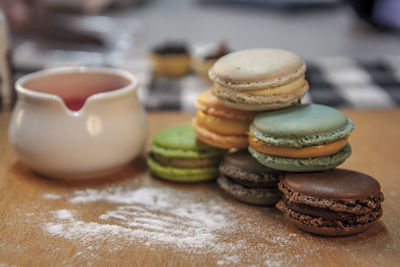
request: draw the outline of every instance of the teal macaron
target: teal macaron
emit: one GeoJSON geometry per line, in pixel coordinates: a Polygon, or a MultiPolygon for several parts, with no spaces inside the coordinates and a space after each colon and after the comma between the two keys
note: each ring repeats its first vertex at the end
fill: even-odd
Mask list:
{"type": "Polygon", "coordinates": [[[203,143],[197,139],[193,128],[189,125],[181,125],[164,129],[158,132],[155,136],[151,144],[151,151],[147,159],[147,163],[151,172],[156,176],[163,179],[174,182],[197,182],[208,181],[214,179],[218,176],[218,165],[222,156],[225,151],[208,145],[203,143]]]}
{"type": "Polygon", "coordinates": [[[274,169],[293,172],[301,172],[320,171],[333,168],[343,163],[351,154],[351,147],[347,140],[354,128],[353,122],[341,111],[331,107],[317,104],[304,104],[269,112],[264,112],[257,115],[250,127],[249,140],[249,151],[254,158],[264,165],[274,169]]]}

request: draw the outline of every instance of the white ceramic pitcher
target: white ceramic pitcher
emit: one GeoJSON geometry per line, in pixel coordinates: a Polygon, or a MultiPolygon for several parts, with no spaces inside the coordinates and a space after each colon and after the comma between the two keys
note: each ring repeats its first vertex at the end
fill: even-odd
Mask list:
{"type": "Polygon", "coordinates": [[[78,67],[70,67],[44,70],[20,78],[16,83],[16,87],[18,98],[17,103],[13,112],[9,128],[9,140],[20,159],[38,172],[47,176],[66,179],[78,179],[93,178],[106,175],[133,160],[141,151],[145,145],[147,132],[147,119],[146,114],[136,95],[138,83],[135,77],[126,71],[108,68],[78,67]]]}

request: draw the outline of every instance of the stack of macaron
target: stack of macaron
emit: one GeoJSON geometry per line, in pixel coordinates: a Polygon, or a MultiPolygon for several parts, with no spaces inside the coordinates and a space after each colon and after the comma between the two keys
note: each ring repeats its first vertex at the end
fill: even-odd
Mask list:
{"type": "MultiPolygon", "coordinates": [[[[214,82],[214,86],[200,95],[195,105],[199,111],[194,119],[191,137],[214,151],[211,155],[214,171],[219,160],[219,171],[213,172],[212,179],[218,176],[217,181],[221,189],[233,197],[245,203],[256,205],[273,205],[277,203],[277,208],[283,212],[289,221],[302,230],[317,234],[333,236],[357,234],[371,227],[382,215],[381,203],[383,199],[379,184],[375,179],[362,173],[335,168],[351,156],[351,148],[348,140],[354,128],[353,122],[342,112],[334,108],[317,104],[301,104],[301,99],[309,88],[305,76],[306,66],[302,59],[291,52],[278,49],[249,49],[228,54],[219,59],[209,71],[209,77],[214,82]]],[[[153,159],[157,160],[157,148],[160,144],[156,137],[152,144],[156,143],[149,164],[154,174],[161,176],[151,164],[153,159]]],[[[169,161],[158,159],[158,163],[170,166],[169,168],[182,168],[182,165],[171,166],[169,161]]],[[[171,180],[183,180],[167,178],[171,180]]]]}
{"type": "Polygon", "coordinates": [[[250,125],[257,113],[256,112],[241,110],[229,107],[225,105],[214,96],[209,89],[200,94],[195,105],[198,110],[197,115],[193,122],[194,129],[198,138],[209,145],[225,149],[232,149],[230,148],[242,149],[248,147],[248,138],[247,133],[250,125]]]}
{"type": "Polygon", "coordinates": [[[218,183],[221,189],[231,196],[245,203],[254,205],[271,206],[281,199],[281,193],[278,188],[278,183],[284,176],[283,172],[266,167],[261,164],[250,155],[247,150],[240,150],[235,152],[225,154],[219,166],[220,175],[217,180],[218,183]]]}

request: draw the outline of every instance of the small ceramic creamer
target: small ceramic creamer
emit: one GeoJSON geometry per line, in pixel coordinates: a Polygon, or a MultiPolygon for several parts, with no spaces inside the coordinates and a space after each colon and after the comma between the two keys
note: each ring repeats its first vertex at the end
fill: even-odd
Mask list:
{"type": "Polygon", "coordinates": [[[137,97],[136,91],[138,84],[136,78],[128,72],[109,68],[72,67],[66,68],[48,69],[24,76],[16,82],[18,100],[13,112],[9,128],[9,139],[20,159],[41,174],[57,178],[70,179],[83,179],[103,176],[132,161],[141,151],[145,144],[147,132],[147,116],[137,97]]]}

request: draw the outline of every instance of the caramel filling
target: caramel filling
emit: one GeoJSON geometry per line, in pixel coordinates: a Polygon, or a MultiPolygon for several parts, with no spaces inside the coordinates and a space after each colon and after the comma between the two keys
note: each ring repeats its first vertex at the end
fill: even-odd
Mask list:
{"type": "Polygon", "coordinates": [[[348,137],[344,138],[328,144],[321,145],[311,146],[300,148],[295,148],[279,146],[270,145],[263,142],[257,139],[251,135],[249,135],[249,142],[252,147],[256,150],[262,153],[277,156],[292,158],[304,158],[324,156],[331,155],[337,152],[343,148],[347,143],[348,137]]]}

